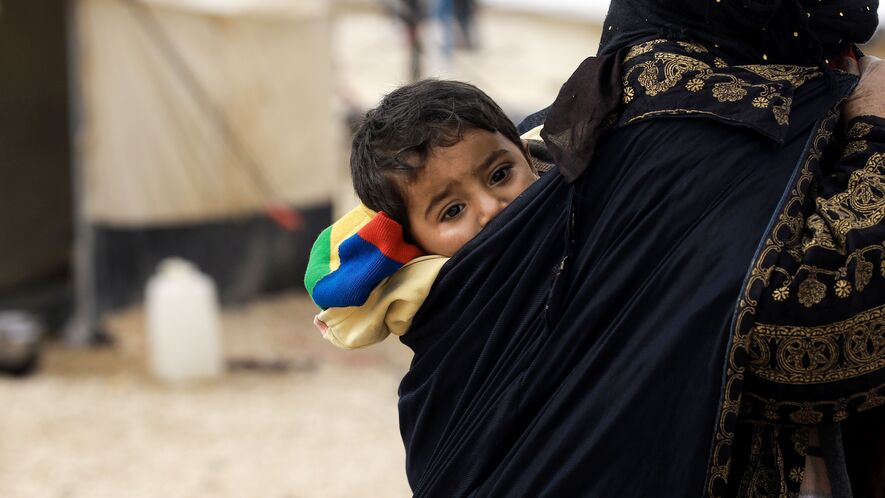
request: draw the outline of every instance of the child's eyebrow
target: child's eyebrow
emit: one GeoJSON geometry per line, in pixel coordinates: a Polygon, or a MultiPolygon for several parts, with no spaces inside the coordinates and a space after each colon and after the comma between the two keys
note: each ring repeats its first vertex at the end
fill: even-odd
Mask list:
{"type": "Polygon", "coordinates": [[[435,206],[449,196],[451,192],[451,183],[449,183],[443,190],[432,197],[425,211],[424,215],[425,219],[427,218],[435,206]]]}
{"type": "Polygon", "coordinates": [[[495,161],[501,156],[508,153],[508,149],[499,149],[488,154],[482,162],[475,166],[474,170],[477,171],[483,170],[487,168],[495,161]]]}

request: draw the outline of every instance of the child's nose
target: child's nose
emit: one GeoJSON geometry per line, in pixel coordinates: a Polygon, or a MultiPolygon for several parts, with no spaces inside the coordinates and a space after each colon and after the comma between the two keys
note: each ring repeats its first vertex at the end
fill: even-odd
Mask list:
{"type": "Polygon", "coordinates": [[[479,212],[480,213],[479,220],[479,224],[483,227],[507,206],[506,200],[497,198],[493,196],[484,196],[481,201],[479,212]]]}

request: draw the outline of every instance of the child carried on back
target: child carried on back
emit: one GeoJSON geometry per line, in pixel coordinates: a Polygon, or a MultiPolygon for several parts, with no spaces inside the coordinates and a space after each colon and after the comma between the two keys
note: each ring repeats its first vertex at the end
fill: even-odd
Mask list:
{"type": "Polygon", "coordinates": [[[368,111],[352,142],[351,167],[353,186],[362,204],[322,232],[312,248],[304,284],[316,304],[324,310],[313,320],[324,336],[334,344],[347,349],[366,346],[382,340],[389,334],[402,335],[408,331],[414,315],[423,303],[442,265],[538,178],[538,171],[515,126],[492,99],[473,85],[454,81],[426,80],[401,87],[384,97],[378,106],[368,111]]]}

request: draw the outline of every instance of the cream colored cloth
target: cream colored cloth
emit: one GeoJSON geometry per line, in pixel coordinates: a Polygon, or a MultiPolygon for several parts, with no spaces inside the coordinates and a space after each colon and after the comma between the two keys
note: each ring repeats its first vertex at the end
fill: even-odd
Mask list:
{"type": "Polygon", "coordinates": [[[543,129],[543,125],[540,125],[526,132],[521,135],[521,139],[526,140],[532,140],[536,141],[543,142],[540,134],[543,129]]]}

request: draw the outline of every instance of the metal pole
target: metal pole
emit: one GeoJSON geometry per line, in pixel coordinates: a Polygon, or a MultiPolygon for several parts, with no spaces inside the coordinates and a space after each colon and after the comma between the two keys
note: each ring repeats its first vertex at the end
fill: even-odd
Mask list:
{"type": "Polygon", "coordinates": [[[412,81],[418,81],[421,77],[421,57],[422,49],[419,28],[422,14],[420,10],[419,0],[404,0],[406,7],[406,16],[405,16],[410,54],[410,73],[412,81]]]}
{"type": "Polygon", "coordinates": [[[74,287],[74,311],[65,331],[64,338],[67,343],[75,345],[85,345],[92,342],[97,328],[97,319],[94,256],[94,238],[92,228],[86,217],[85,208],[85,186],[83,164],[82,109],[82,95],[80,86],[78,24],[78,0],[67,0],[67,23],[69,119],[69,129],[71,144],[71,169],[74,222],[74,242],[72,263],[74,287]]]}

